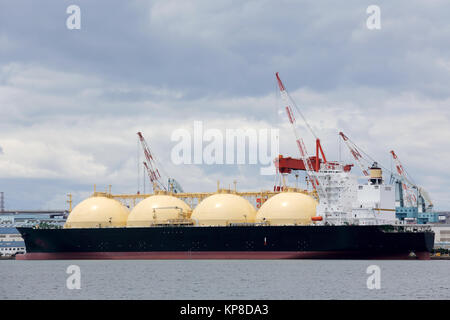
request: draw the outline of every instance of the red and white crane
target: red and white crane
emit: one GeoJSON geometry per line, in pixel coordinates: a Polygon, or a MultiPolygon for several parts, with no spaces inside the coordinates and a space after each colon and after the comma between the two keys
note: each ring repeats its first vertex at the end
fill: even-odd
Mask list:
{"type": "MultiPolygon", "coordinates": [[[[300,152],[300,157],[303,162],[308,177],[318,194],[319,198],[326,198],[327,194],[325,190],[319,182],[317,174],[319,170],[320,162],[317,158],[315,165],[312,164],[311,158],[308,154],[306,147],[303,140],[300,136],[297,129],[298,124],[297,124],[292,107],[291,106],[295,104],[287,92],[277,72],[276,76],[282,99],[285,104],[285,109],[294,133],[296,139],[296,143],[298,148],[300,152]]],[[[303,116],[297,108],[298,112],[305,122],[306,125],[311,132],[316,138],[316,143],[318,147],[322,154],[325,164],[326,162],[325,156],[322,149],[320,145],[320,140],[316,136],[308,124],[303,116]]]]}
{"type": "Polygon", "coordinates": [[[364,159],[361,153],[356,145],[342,132],[339,133],[339,134],[343,140],[350,151],[350,152],[360,167],[364,176],[369,176],[368,167],[363,164],[362,160],[364,159]]]}
{"type": "Polygon", "coordinates": [[[402,179],[401,183],[402,187],[405,197],[406,200],[411,207],[417,206],[417,199],[414,193],[408,185],[408,184],[411,186],[415,186],[408,178],[406,173],[399,159],[396,154],[392,149],[390,152],[391,153],[394,160],[397,172],[400,176],[402,179]]]}
{"type": "Polygon", "coordinates": [[[144,161],[144,165],[147,171],[149,178],[154,190],[167,190],[164,184],[161,179],[161,175],[157,167],[156,160],[151,151],[148,145],[141,132],[137,132],[146,160],[144,161]]]}

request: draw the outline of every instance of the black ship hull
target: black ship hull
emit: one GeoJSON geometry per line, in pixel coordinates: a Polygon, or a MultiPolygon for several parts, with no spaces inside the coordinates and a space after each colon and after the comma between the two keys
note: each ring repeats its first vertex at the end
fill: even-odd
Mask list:
{"type": "Polygon", "coordinates": [[[296,259],[309,258],[322,259],[326,258],[339,259],[405,259],[414,256],[421,259],[427,259],[434,244],[434,233],[430,231],[405,231],[402,227],[382,226],[237,226],[215,227],[181,226],[131,228],[54,229],[38,229],[22,227],[17,228],[25,241],[27,254],[19,255],[15,259],[296,259]]]}

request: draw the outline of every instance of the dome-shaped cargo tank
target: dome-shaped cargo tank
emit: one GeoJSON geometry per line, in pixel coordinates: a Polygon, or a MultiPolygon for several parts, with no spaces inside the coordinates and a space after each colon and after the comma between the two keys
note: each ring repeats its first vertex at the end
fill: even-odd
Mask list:
{"type": "Polygon", "coordinates": [[[283,192],[268,199],[261,207],[258,211],[256,217],[257,222],[267,221],[272,225],[289,225],[298,224],[303,225],[311,223],[311,218],[316,216],[316,211],[317,201],[310,196],[302,193],[294,192],[283,192]]]}
{"type": "Polygon", "coordinates": [[[107,197],[90,197],[79,203],[70,213],[63,228],[90,228],[113,227],[117,227],[126,226],[129,210],[118,201],[107,197]]]}
{"type": "Polygon", "coordinates": [[[230,223],[253,223],[256,215],[256,211],[249,201],[240,196],[233,194],[220,193],[209,196],[199,203],[192,213],[191,219],[195,221],[199,225],[209,225],[222,226],[227,225],[230,223]]]}
{"type": "Polygon", "coordinates": [[[151,226],[149,225],[160,223],[165,223],[169,220],[187,217],[191,211],[190,207],[182,200],[170,195],[153,195],[143,200],[137,204],[128,216],[127,226],[136,227],[151,226]]]}

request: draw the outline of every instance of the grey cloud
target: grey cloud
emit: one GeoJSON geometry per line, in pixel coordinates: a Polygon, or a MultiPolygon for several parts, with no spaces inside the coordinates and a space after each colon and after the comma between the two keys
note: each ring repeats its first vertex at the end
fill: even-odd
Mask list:
{"type": "Polygon", "coordinates": [[[20,6],[12,2],[7,3],[0,14],[4,32],[17,46],[1,61],[7,61],[11,56],[17,61],[36,62],[62,70],[100,75],[114,81],[125,80],[132,85],[166,86],[175,90],[185,90],[198,97],[210,94],[253,95],[270,91],[274,82],[263,83],[260,79],[270,78],[276,70],[282,72],[293,88],[305,86],[320,90],[355,84],[402,89],[410,88],[436,94],[448,94],[447,88],[441,86],[429,88],[431,84],[449,80],[449,73],[433,63],[437,57],[449,60],[447,18],[443,12],[448,11],[450,4],[443,3],[439,6],[420,1],[378,2],[382,10],[382,29],[378,32],[369,31],[365,26],[367,4],[351,0],[344,4],[328,1],[320,3],[283,1],[255,1],[240,3],[219,2],[212,4],[207,1],[189,2],[159,1],[125,3],[118,1],[101,2],[79,1],[82,12],[82,30],[70,31],[65,28],[65,10],[70,1],[43,1],[38,5],[27,2],[20,6]]]}

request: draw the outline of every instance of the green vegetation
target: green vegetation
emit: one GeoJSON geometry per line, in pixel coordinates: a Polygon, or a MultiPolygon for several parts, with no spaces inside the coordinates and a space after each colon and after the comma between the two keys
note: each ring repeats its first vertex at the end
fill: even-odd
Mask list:
{"type": "Polygon", "coordinates": [[[40,222],[36,227],[36,228],[43,229],[61,229],[62,227],[61,225],[53,224],[45,222],[40,222]]]}

